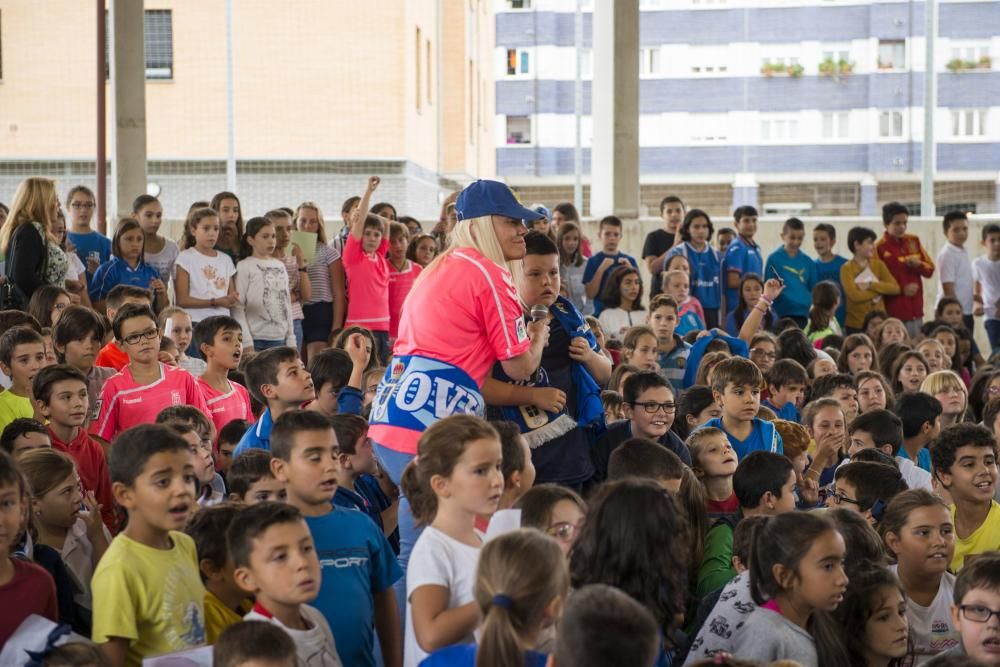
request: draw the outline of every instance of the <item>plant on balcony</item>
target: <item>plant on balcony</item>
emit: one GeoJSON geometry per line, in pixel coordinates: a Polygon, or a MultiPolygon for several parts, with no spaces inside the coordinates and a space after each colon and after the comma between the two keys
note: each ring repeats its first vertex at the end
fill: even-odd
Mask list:
{"type": "Polygon", "coordinates": [[[991,56],[985,55],[976,60],[963,60],[959,58],[955,58],[951,60],[946,64],[946,68],[953,73],[959,73],[963,71],[979,69],[991,69],[992,63],[991,56]]]}
{"type": "Polygon", "coordinates": [[[786,65],[783,63],[773,63],[766,61],[761,65],[761,74],[766,77],[770,78],[776,75],[786,75],[795,78],[800,78],[804,71],[804,67],[799,64],[786,65]]]}
{"type": "Polygon", "coordinates": [[[787,74],[793,78],[799,78],[803,75],[804,71],[804,67],[800,64],[795,64],[787,66],[786,70],[787,74]]]}
{"type": "Polygon", "coordinates": [[[984,55],[979,58],[978,67],[982,69],[991,69],[992,65],[992,58],[988,55],[984,55]]]}
{"type": "Polygon", "coordinates": [[[854,63],[842,59],[835,61],[831,58],[827,58],[819,64],[818,68],[820,75],[832,78],[836,81],[839,81],[846,77],[853,72],[854,67],[854,63]]]}

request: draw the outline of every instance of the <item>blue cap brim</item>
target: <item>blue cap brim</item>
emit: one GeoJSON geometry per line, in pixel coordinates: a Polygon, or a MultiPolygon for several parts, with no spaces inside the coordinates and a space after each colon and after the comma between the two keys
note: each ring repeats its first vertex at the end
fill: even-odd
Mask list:
{"type": "Polygon", "coordinates": [[[526,222],[531,222],[543,218],[544,215],[531,209],[519,205],[519,213],[516,215],[510,215],[507,217],[518,218],[526,222]]]}

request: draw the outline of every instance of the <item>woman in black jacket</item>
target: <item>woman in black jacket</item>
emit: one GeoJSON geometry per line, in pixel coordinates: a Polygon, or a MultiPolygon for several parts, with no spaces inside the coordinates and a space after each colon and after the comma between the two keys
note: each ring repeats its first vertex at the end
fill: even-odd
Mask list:
{"type": "Polygon", "coordinates": [[[44,284],[63,285],[69,260],[66,255],[50,237],[50,232],[59,208],[54,182],[50,179],[39,177],[30,177],[20,184],[15,194],[9,214],[0,231],[0,254],[5,257],[5,274],[9,282],[19,290],[25,307],[36,289],[44,284]]]}

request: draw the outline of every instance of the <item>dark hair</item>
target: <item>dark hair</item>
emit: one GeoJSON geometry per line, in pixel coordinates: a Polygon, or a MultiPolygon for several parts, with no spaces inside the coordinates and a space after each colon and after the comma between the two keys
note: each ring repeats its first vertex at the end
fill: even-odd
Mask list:
{"type": "Polygon", "coordinates": [[[814,232],[822,232],[827,234],[830,238],[831,242],[836,242],[836,231],[835,227],[831,224],[825,223],[819,223],[814,228],[814,232]]]}
{"type": "Polygon", "coordinates": [[[371,344],[371,352],[364,370],[365,373],[380,365],[380,361],[378,357],[378,346],[371,331],[366,328],[358,326],[351,326],[343,329],[333,337],[333,347],[340,349],[344,349],[350,336],[354,334],[360,334],[366,338],[371,344]]]}
{"type": "Polygon", "coordinates": [[[416,261],[416,249],[420,242],[426,239],[430,239],[435,245],[435,252],[437,255],[437,242],[432,235],[425,233],[419,233],[410,238],[408,243],[406,253],[406,258],[414,262],[416,261]]]}
{"type": "Polygon", "coordinates": [[[691,415],[695,417],[707,408],[715,404],[714,396],[711,388],[703,385],[693,385],[681,394],[677,402],[677,407],[674,420],[671,428],[682,440],[686,440],[692,431],[687,423],[687,416],[691,415]]]}
{"type": "Polygon", "coordinates": [[[255,355],[246,365],[244,371],[246,378],[246,388],[257,400],[266,405],[268,401],[261,391],[263,385],[273,385],[278,383],[278,371],[281,363],[297,360],[299,355],[294,348],[283,346],[263,351],[255,355]]]}
{"type": "Polygon", "coordinates": [[[641,394],[650,389],[662,387],[669,389],[673,395],[673,389],[669,382],[658,373],[651,371],[636,371],[625,380],[622,390],[623,398],[623,402],[633,406],[641,394]]]}
{"type": "Polygon", "coordinates": [[[158,198],[152,195],[146,194],[141,194],[132,202],[132,213],[137,214],[146,206],[153,203],[159,203],[158,198]]]}
{"type": "Polygon", "coordinates": [[[34,291],[28,305],[28,313],[34,317],[41,327],[53,327],[51,313],[59,296],[70,297],[69,293],[62,287],[54,285],[43,285],[34,291]]]}
{"type": "Polygon", "coordinates": [[[854,227],[849,230],[847,240],[848,250],[854,254],[856,251],[856,246],[868,240],[874,241],[877,237],[876,233],[871,229],[864,227],[854,227]]]}
{"type": "Polygon", "coordinates": [[[580,222],[580,216],[575,206],[571,203],[567,202],[557,204],[553,209],[553,213],[558,212],[568,221],[580,222]]]}
{"type": "Polygon", "coordinates": [[[32,344],[45,345],[44,340],[40,334],[31,328],[19,326],[6,330],[0,337],[0,362],[10,367],[15,350],[19,345],[32,344]]]}
{"type": "Polygon", "coordinates": [[[809,327],[811,332],[815,333],[828,328],[841,298],[840,288],[835,282],[824,280],[816,284],[812,291],[812,304],[808,313],[809,327]]]}
{"type": "Polygon", "coordinates": [[[968,407],[975,421],[983,421],[983,408],[988,399],[988,388],[990,383],[995,379],[1000,379],[1000,372],[991,366],[988,366],[981,369],[972,379],[968,392],[968,407]]]}
{"type": "Polygon", "coordinates": [[[297,508],[287,503],[273,502],[268,501],[247,507],[234,517],[225,533],[227,547],[235,567],[249,567],[251,554],[253,550],[253,541],[262,535],[272,526],[293,523],[304,522],[303,516],[297,508]]]}
{"type": "Polygon", "coordinates": [[[871,368],[877,371],[877,356],[878,352],[874,344],[866,334],[862,333],[848,335],[845,339],[841,348],[841,353],[837,360],[838,370],[842,373],[850,373],[848,358],[851,352],[860,347],[866,347],[872,352],[871,368]]]}
{"type": "Polygon", "coordinates": [[[524,238],[527,255],[559,255],[559,250],[554,241],[548,235],[538,231],[532,230],[527,233],[524,238]]]}
{"type": "Polygon", "coordinates": [[[233,460],[226,475],[226,482],[230,493],[235,494],[239,499],[244,500],[252,485],[264,478],[274,477],[271,468],[272,454],[267,450],[253,448],[244,452],[233,460]]]}
{"type": "Polygon", "coordinates": [[[120,309],[124,304],[126,299],[144,299],[148,301],[148,305],[152,306],[153,300],[151,292],[147,289],[133,285],[119,284],[112,288],[108,293],[105,300],[106,307],[116,310],[120,309]]]}
{"type": "Polygon", "coordinates": [[[202,345],[214,346],[215,338],[220,332],[229,331],[243,332],[240,324],[235,318],[228,316],[210,316],[200,321],[195,325],[193,335],[195,343],[200,352],[202,345]]]}
{"type": "Polygon", "coordinates": [[[268,664],[278,664],[295,663],[297,656],[297,647],[286,631],[271,622],[250,620],[237,623],[226,628],[217,638],[212,649],[213,666],[218,667],[240,667],[251,660],[256,660],[268,664]]]}
{"type": "Polygon", "coordinates": [[[661,214],[668,204],[673,203],[677,203],[681,205],[683,211],[684,205],[680,197],[673,195],[666,195],[660,202],[659,209],[661,214]]]}
{"type": "Polygon", "coordinates": [[[359,196],[355,195],[349,197],[342,202],[341,213],[342,215],[350,212],[360,203],[361,199],[359,196]]]}
{"type": "MultiPolygon", "coordinates": [[[[734,313],[735,322],[737,327],[741,328],[749,312],[750,308],[743,295],[743,288],[746,283],[754,281],[760,284],[762,290],[765,281],[759,274],[752,272],[742,274],[738,290],[738,303],[734,313]]],[[[773,316],[770,309],[765,314],[761,324],[762,330],[768,330],[772,328],[773,324],[773,316]]]]}
{"type": "Polygon", "coordinates": [[[857,491],[858,506],[862,511],[871,510],[876,521],[880,520],[886,505],[894,496],[908,488],[898,468],[880,463],[857,461],[852,461],[841,466],[836,470],[835,479],[845,481],[853,485],[857,491]]]}
{"type": "Polygon", "coordinates": [[[606,309],[614,308],[618,308],[622,306],[621,284],[628,275],[635,275],[639,281],[639,292],[635,300],[631,305],[631,311],[643,310],[642,301],[643,283],[642,278],[638,270],[634,267],[630,265],[623,265],[613,270],[605,285],[601,298],[606,309]]]}
{"type": "Polygon", "coordinates": [[[122,335],[122,327],[125,322],[130,319],[136,319],[142,317],[147,317],[156,323],[156,317],[151,307],[143,304],[127,303],[117,310],[115,317],[113,321],[112,328],[115,338],[120,342],[123,340],[122,335]]]}
{"type": "Polygon", "coordinates": [[[849,424],[847,430],[849,435],[859,431],[868,432],[877,448],[887,444],[891,445],[891,456],[896,456],[902,445],[904,437],[903,423],[898,416],[885,409],[875,409],[859,415],[849,424]]]}
{"type": "Polygon", "coordinates": [[[752,544],[753,532],[761,522],[767,519],[767,515],[751,515],[745,517],[738,522],[732,532],[732,557],[739,559],[744,568],[747,568],[752,558],[752,544]]]}
{"type": "MultiPolygon", "coordinates": [[[[189,211],[185,225],[181,246],[183,249],[194,248],[196,244],[194,232],[202,220],[212,217],[219,218],[219,213],[215,207],[202,207],[189,211]]],[[[242,236],[241,210],[237,225],[238,237],[242,236]]]]}
{"type": "Polygon", "coordinates": [[[908,343],[900,342],[893,342],[882,345],[880,343],[877,359],[877,367],[880,372],[891,381],[895,389],[897,384],[892,377],[893,366],[897,358],[906,352],[913,349],[908,343]]]}
{"type": "MultiPolygon", "coordinates": [[[[640,369],[627,363],[620,363],[613,371],[607,385],[610,390],[617,390],[619,384],[622,384],[622,376],[626,374],[634,374],[640,372],[640,369]]],[[[620,391],[624,392],[624,386],[620,391]]]]}
{"type": "Polygon", "coordinates": [[[572,502],[578,506],[582,513],[586,514],[587,506],[582,497],[574,491],[566,487],[551,483],[536,485],[529,489],[513,505],[521,510],[521,527],[531,527],[536,528],[544,532],[547,531],[552,517],[552,510],[556,503],[564,500],[572,502]]]}
{"type": "Polygon", "coordinates": [[[806,336],[803,331],[797,327],[791,328],[786,328],[778,334],[778,344],[782,358],[796,360],[804,368],[818,357],[816,349],[806,336]]]}
{"type": "Polygon", "coordinates": [[[714,233],[714,227],[710,217],[705,211],[696,208],[688,211],[683,220],[680,230],[681,239],[686,242],[691,242],[690,228],[694,221],[700,218],[704,218],[707,221],[709,233],[708,232],[707,242],[710,242],[714,233]]]}
{"type": "Polygon", "coordinates": [[[333,385],[333,390],[338,391],[348,383],[353,369],[353,363],[349,355],[345,350],[337,348],[328,348],[315,355],[310,359],[309,369],[317,395],[321,392],[324,386],[329,383],[333,385]]]}
{"type": "Polygon", "coordinates": [[[522,436],[519,428],[515,423],[508,421],[493,421],[491,423],[498,433],[501,442],[502,458],[501,470],[505,483],[509,481],[512,474],[523,470],[526,462],[523,449],[519,441],[522,436]]]}
{"type": "Polygon", "coordinates": [[[794,472],[793,464],[787,457],[774,453],[762,451],[754,451],[743,458],[739,463],[733,477],[733,489],[741,507],[751,509],[759,507],[763,496],[769,492],[777,498],[782,498],[782,487],[788,483],[789,475],[794,472]]]}
{"type": "Polygon", "coordinates": [[[282,414],[274,423],[270,437],[271,452],[273,457],[286,461],[291,460],[297,434],[304,432],[333,430],[330,420],[325,416],[317,412],[305,410],[291,410],[282,414]]]}
{"type": "Polygon", "coordinates": [[[923,424],[930,422],[932,426],[943,411],[943,407],[938,399],[931,395],[923,392],[905,392],[897,396],[893,411],[901,420],[903,439],[916,437],[920,432],[923,424]]]}
{"type": "Polygon", "coordinates": [[[40,667],[111,667],[111,664],[97,646],[88,643],[71,641],[51,649],[45,653],[40,663],[40,667]]]}
{"type": "Polygon", "coordinates": [[[994,234],[1000,234],[1000,224],[994,223],[988,223],[983,226],[981,233],[981,237],[983,242],[987,241],[989,235],[994,234]]]}
{"type": "Polygon", "coordinates": [[[691,565],[687,562],[688,526],[686,516],[672,495],[657,483],[648,480],[624,479],[603,485],[596,493],[589,513],[570,556],[571,583],[575,588],[594,583],[602,583],[614,586],[632,597],[651,611],[659,626],[669,640],[677,623],[676,618],[683,613],[688,583],[687,568],[691,565]],[[651,581],[658,582],[656,586],[649,586],[651,581]]]}
{"type": "Polygon", "coordinates": [[[46,405],[50,404],[53,387],[58,381],[75,380],[81,382],[87,388],[87,379],[78,369],[64,364],[58,364],[40,369],[33,379],[32,386],[32,397],[46,405]]]}
{"type": "Polygon", "coordinates": [[[145,235],[138,221],[132,218],[124,218],[118,222],[112,241],[112,253],[115,257],[122,258],[120,246],[121,237],[130,231],[137,230],[143,235],[143,247],[140,251],[138,262],[141,266],[144,262],[144,255],[145,235]]]}
{"type": "MultiPolygon", "coordinates": [[[[366,434],[369,426],[367,421],[359,415],[347,413],[331,415],[328,420],[334,431],[340,452],[344,454],[352,455],[356,454],[356,445],[360,438],[366,434]]],[[[504,449],[504,463],[506,464],[507,453],[504,449]]]]}
{"type": "MultiPolygon", "coordinates": [[[[82,340],[86,337],[88,333],[93,333],[96,340],[100,343],[106,334],[102,321],[95,311],[87,307],[76,305],[71,305],[64,310],[54,328],[52,333],[53,345],[57,348],[63,348],[71,342],[82,340]]],[[[60,359],[64,355],[59,353],[60,359]]]]}
{"type": "Polygon", "coordinates": [[[602,218],[599,223],[599,230],[606,226],[611,226],[615,227],[622,228],[623,226],[622,220],[616,216],[612,215],[609,215],[602,218]]]}
{"type": "Polygon", "coordinates": [[[821,377],[814,380],[812,388],[811,399],[814,400],[832,395],[835,390],[842,387],[848,387],[855,390],[854,381],[851,375],[844,373],[838,373],[821,377]]]}
{"type": "Polygon", "coordinates": [[[943,333],[953,335],[955,342],[955,351],[951,358],[951,362],[950,369],[957,373],[961,374],[962,363],[959,342],[959,333],[949,325],[940,323],[934,326],[927,337],[932,338],[936,338],[938,334],[943,333]]]}
{"type": "Polygon", "coordinates": [[[609,665],[652,665],[661,650],[661,630],[651,612],[617,587],[600,584],[590,584],[577,589],[570,595],[560,621],[554,654],[558,665],[577,667],[605,667],[609,665]]]}
{"type": "Polygon", "coordinates": [[[796,217],[790,217],[783,223],[782,234],[783,234],[789,231],[804,231],[805,227],[803,221],[796,217]]]}
{"type": "Polygon", "coordinates": [[[249,238],[255,238],[262,229],[267,226],[273,226],[273,221],[266,217],[262,216],[256,216],[249,219],[246,224],[246,232],[240,237],[239,254],[240,260],[253,256],[253,249],[249,242],[249,238]]]}
{"type": "Polygon", "coordinates": [[[629,477],[649,479],[655,481],[681,479],[686,466],[676,454],[657,443],[645,438],[634,437],[627,440],[615,448],[609,457],[607,474],[608,482],[629,477]]]}
{"type": "Polygon", "coordinates": [[[951,468],[955,462],[957,450],[965,445],[980,448],[989,448],[996,456],[997,450],[997,444],[993,434],[987,429],[979,425],[963,423],[959,423],[944,428],[939,435],[928,446],[935,476],[941,473],[950,474],[951,468]]]}
{"type": "Polygon", "coordinates": [[[210,203],[210,208],[217,212],[220,211],[222,202],[227,199],[232,199],[236,201],[239,211],[236,223],[237,225],[237,239],[242,238],[244,230],[243,208],[237,195],[232,192],[227,191],[223,191],[216,194],[212,199],[210,203]]]}
{"type": "MultiPolygon", "coordinates": [[[[845,649],[849,657],[851,665],[866,665],[868,648],[866,624],[885,602],[877,597],[883,588],[890,587],[899,591],[904,602],[902,613],[905,613],[906,594],[895,575],[885,567],[870,567],[866,566],[850,576],[851,584],[845,593],[843,601],[839,604],[833,614],[840,627],[845,649]]],[[[912,653],[912,639],[910,640],[906,657],[893,659],[888,662],[888,667],[899,667],[912,653]]]]}
{"type": "Polygon", "coordinates": [[[214,423],[199,409],[191,405],[181,404],[166,407],[160,410],[155,419],[155,423],[168,425],[179,424],[188,424],[195,428],[201,438],[209,437],[214,431],[214,423]]]}
{"type": "Polygon", "coordinates": [[[954,585],[954,594],[953,601],[955,605],[961,605],[968,592],[978,588],[994,591],[1000,590],[1000,553],[994,552],[987,552],[971,557],[967,557],[964,566],[959,570],[954,585]]]}
{"type": "Polygon", "coordinates": [[[758,211],[754,206],[748,205],[743,205],[738,207],[734,211],[734,221],[738,223],[742,217],[758,217],[758,211]]]}
{"type": "Polygon", "coordinates": [[[48,436],[48,430],[44,425],[32,418],[16,418],[4,427],[2,433],[0,433],[0,447],[9,454],[13,455],[14,443],[21,436],[31,433],[36,433],[48,436]]]}
{"type": "Polygon", "coordinates": [[[567,255],[564,249],[563,242],[565,236],[570,233],[575,232],[582,238],[582,232],[579,226],[574,222],[565,221],[559,227],[556,233],[556,239],[557,247],[560,257],[560,264],[577,267],[585,264],[586,260],[582,255],[579,242],[575,252],[571,255],[567,255]]]}
{"type": "Polygon", "coordinates": [[[935,307],[935,320],[942,320],[943,313],[945,308],[950,305],[956,305],[962,307],[961,303],[957,298],[944,296],[939,299],[935,307]]]}
{"type": "Polygon", "coordinates": [[[923,354],[913,349],[909,349],[904,351],[895,358],[889,376],[893,383],[894,391],[902,393],[903,387],[901,382],[898,377],[904,366],[909,360],[913,359],[922,364],[926,372],[924,376],[929,375],[930,371],[927,361],[923,354]]]}
{"type": "Polygon", "coordinates": [[[137,477],[142,474],[144,468],[149,459],[159,453],[189,452],[189,444],[176,431],[162,424],[142,424],[121,432],[114,440],[108,454],[108,467],[112,482],[118,482],[132,488],[137,477]]]}
{"type": "Polygon", "coordinates": [[[444,418],[434,423],[421,435],[417,448],[417,457],[407,465],[403,472],[400,485],[405,496],[409,499],[414,517],[419,524],[430,524],[437,512],[437,498],[430,486],[431,478],[437,475],[450,477],[458,460],[471,442],[483,439],[499,440],[499,436],[492,425],[475,416],[463,414],[456,414],[444,418]]]}
{"type": "Polygon", "coordinates": [[[26,312],[19,310],[4,310],[0,312],[0,331],[4,332],[14,327],[20,326],[29,328],[40,334],[42,329],[36,318],[26,312]]]}
{"type": "Polygon", "coordinates": [[[756,388],[760,387],[763,381],[763,376],[759,368],[751,360],[741,357],[730,357],[719,362],[714,368],[712,376],[712,390],[723,394],[727,386],[732,384],[738,387],[749,385],[756,388]]]}
{"type": "Polygon", "coordinates": [[[795,384],[807,385],[809,380],[808,375],[804,367],[793,359],[783,358],[776,361],[766,375],[766,380],[768,384],[779,389],[786,385],[795,384]]]}
{"type": "Polygon", "coordinates": [[[1000,414],[1000,398],[994,398],[987,402],[983,410],[982,419],[983,425],[991,431],[995,433],[994,426],[998,414],[1000,414]]]}
{"type": "MultiPolygon", "coordinates": [[[[240,511],[240,507],[232,504],[220,504],[204,508],[197,512],[185,528],[185,533],[194,540],[198,562],[208,560],[214,568],[221,569],[225,567],[228,555],[226,541],[219,539],[219,535],[225,535],[226,531],[240,511]]],[[[203,583],[208,579],[202,571],[201,578],[203,583]]]]}
{"type": "Polygon", "coordinates": [[[890,202],[882,206],[882,217],[884,225],[888,225],[896,215],[904,214],[908,216],[910,213],[908,208],[904,205],[898,202],[890,202]]]}

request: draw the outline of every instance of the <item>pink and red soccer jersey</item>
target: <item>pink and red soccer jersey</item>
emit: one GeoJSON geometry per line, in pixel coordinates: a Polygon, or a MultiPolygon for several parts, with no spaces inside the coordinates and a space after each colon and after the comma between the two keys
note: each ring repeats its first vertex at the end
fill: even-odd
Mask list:
{"type": "Polygon", "coordinates": [[[372,256],[365,253],[360,242],[350,233],[345,243],[342,258],[348,281],[348,306],[345,327],[358,326],[374,331],[388,332],[390,327],[389,294],[389,280],[390,266],[385,256],[389,245],[388,237],[384,235],[380,245],[372,256]]]}
{"type": "Polygon", "coordinates": [[[153,423],[161,410],[174,405],[190,405],[209,415],[209,410],[204,397],[193,376],[184,369],[159,363],[161,378],[147,385],[138,385],[133,378],[128,365],[105,383],[102,393],[102,402],[96,435],[109,442],[119,433],[139,424],[153,423]]]}
{"type": "Polygon", "coordinates": [[[420,355],[450,363],[462,369],[481,386],[494,364],[521,354],[530,347],[521,305],[510,273],[472,248],[462,248],[452,252],[410,292],[403,309],[394,355],[420,355]]]}
{"type": "Polygon", "coordinates": [[[391,339],[395,339],[398,334],[398,329],[404,303],[422,269],[421,265],[406,259],[406,267],[401,271],[396,271],[390,264],[389,285],[389,301],[390,323],[389,334],[391,339]]]}
{"type": "Polygon", "coordinates": [[[229,423],[234,420],[242,419],[251,423],[255,421],[251,408],[251,400],[247,389],[241,384],[230,381],[231,388],[229,392],[223,393],[218,391],[199,377],[195,382],[205,398],[210,416],[215,426],[216,436],[229,423]]]}

